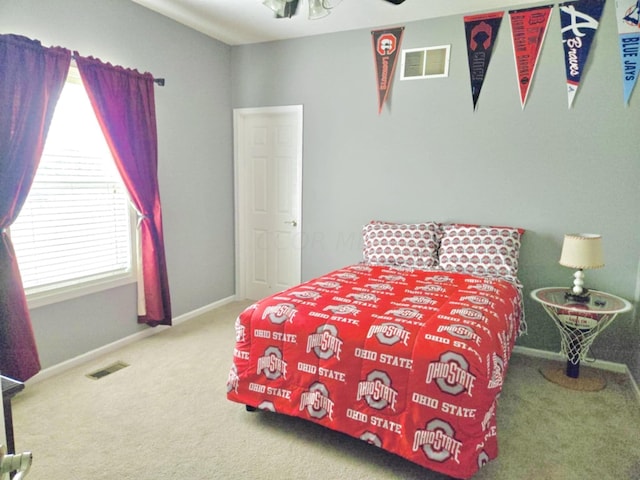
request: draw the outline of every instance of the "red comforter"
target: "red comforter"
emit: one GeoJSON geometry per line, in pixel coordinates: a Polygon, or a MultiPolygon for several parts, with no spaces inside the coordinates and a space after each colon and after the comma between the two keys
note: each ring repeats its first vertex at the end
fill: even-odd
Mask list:
{"type": "Polygon", "coordinates": [[[507,281],[446,272],[396,269],[387,267],[358,264],[338,270],[257,302],[241,313],[236,322],[236,342],[227,387],[228,399],[246,405],[306,419],[371,443],[430,469],[458,478],[470,478],[484,464],[497,456],[496,404],[521,320],[521,296],[517,287],[507,281]]]}

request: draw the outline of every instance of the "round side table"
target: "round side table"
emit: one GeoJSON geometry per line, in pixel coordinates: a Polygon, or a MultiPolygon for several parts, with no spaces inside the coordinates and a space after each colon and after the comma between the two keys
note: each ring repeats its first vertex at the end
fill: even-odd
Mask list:
{"type": "Polygon", "coordinates": [[[566,369],[553,368],[540,370],[548,380],[566,387],[578,390],[593,391],[599,390],[605,387],[606,381],[600,376],[591,374],[580,377],[580,361],[585,359],[591,345],[599,333],[609,326],[618,314],[629,311],[632,307],[631,303],[624,299],[604,292],[591,290],[588,300],[584,302],[578,302],[564,295],[571,291],[565,287],[547,287],[531,291],[531,297],[542,305],[546,311],[553,320],[561,335],[561,352],[567,359],[566,369]]]}

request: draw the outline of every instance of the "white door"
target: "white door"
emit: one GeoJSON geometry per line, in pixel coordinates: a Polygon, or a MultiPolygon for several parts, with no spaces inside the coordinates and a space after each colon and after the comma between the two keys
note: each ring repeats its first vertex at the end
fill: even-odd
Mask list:
{"type": "Polygon", "coordinates": [[[256,300],[284,290],[301,282],[301,241],[302,121],[303,115],[302,106],[285,107],[271,107],[234,110],[234,124],[236,208],[236,289],[238,297],[256,300]]]}

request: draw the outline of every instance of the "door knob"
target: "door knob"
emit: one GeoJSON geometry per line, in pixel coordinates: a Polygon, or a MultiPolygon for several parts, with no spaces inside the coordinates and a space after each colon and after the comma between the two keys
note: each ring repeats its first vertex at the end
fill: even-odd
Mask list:
{"type": "Polygon", "coordinates": [[[297,225],[297,221],[295,220],[291,220],[293,221],[286,221],[283,223],[288,224],[289,224],[293,226],[294,227],[298,226],[297,225]]]}

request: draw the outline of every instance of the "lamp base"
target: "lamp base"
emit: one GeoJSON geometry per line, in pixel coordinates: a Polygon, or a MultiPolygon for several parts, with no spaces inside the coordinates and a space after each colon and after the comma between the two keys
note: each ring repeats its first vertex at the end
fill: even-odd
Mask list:
{"type": "Polygon", "coordinates": [[[564,295],[565,299],[570,300],[574,302],[584,303],[588,303],[590,299],[590,294],[588,290],[587,289],[583,289],[582,293],[578,294],[574,293],[570,290],[566,291],[564,295]]]}

